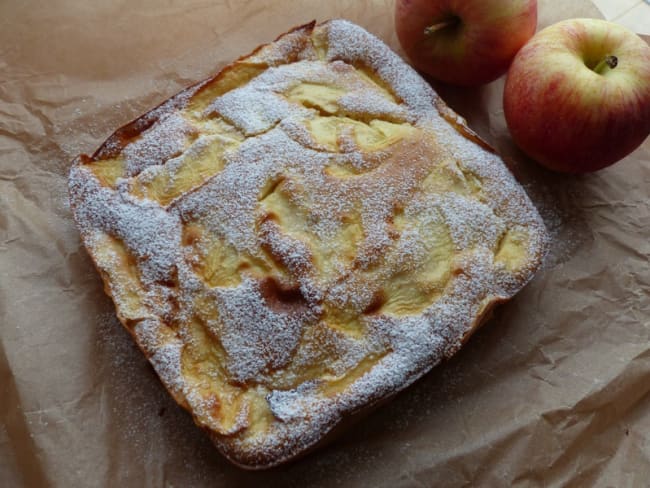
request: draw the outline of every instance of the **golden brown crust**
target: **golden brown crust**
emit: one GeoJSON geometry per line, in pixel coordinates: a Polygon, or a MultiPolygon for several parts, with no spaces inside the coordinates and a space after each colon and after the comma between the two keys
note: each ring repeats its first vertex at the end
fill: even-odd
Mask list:
{"type": "Polygon", "coordinates": [[[533,276],[546,250],[546,233],[537,212],[493,150],[441,101],[423,80],[376,38],[347,21],[299,26],[222,69],[217,75],[187,89],[114,133],[91,157],[80,155],[70,173],[71,205],[84,242],[123,323],[177,402],[189,411],[228,459],[247,470],[269,468],[310,451],[356,414],[387,400],[460,348],[496,304],[507,300],[533,276]]]}

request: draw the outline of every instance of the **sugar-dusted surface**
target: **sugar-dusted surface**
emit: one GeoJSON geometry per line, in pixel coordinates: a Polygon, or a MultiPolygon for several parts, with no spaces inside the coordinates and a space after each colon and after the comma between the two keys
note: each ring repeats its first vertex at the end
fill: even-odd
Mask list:
{"type": "Polygon", "coordinates": [[[454,354],[493,301],[507,299],[528,281],[539,264],[545,248],[545,231],[536,210],[497,156],[464,137],[449,119],[434,91],[379,40],[347,21],[333,21],[314,28],[308,25],[255,54],[255,63],[270,66],[254,77],[217,95],[200,109],[184,110],[203,92],[199,89],[178,99],[121,151],[127,164],[114,188],[102,187],[91,170],[94,160],[80,160],[69,176],[72,202],[85,243],[106,280],[125,326],[134,328],[135,337],[170,392],[194,414],[196,422],[209,429],[221,451],[237,463],[256,468],[277,464],[313,445],[345,416],[375,403],[410,384],[445,357],[454,354]],[[166,206],[133,194],[134,177],[158,167],[179,167],[179,157],[207,132],[222,137],[224,128],[246,137],[223,154],[222,169],[166,206]],[[509,260],[502,247],[513,241],[520,260],[509,260]]]}
{"type": "Polygon", "coordinates": [[[126,160],[126,175],[135,176],[148,166],[161,164],[184,150],[186,137],[193,132],[191,125],[187,123],[183,117],[173,112],[160,118],[154,126],[143,133],[141,137],[126,147],[123,152],[126,160]]]}

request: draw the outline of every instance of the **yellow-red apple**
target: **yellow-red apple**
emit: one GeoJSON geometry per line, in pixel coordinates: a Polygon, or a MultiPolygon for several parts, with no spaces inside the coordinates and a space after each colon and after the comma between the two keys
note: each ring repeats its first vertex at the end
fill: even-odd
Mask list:
{"type": "Polygon", "coordinates": [[[467,86],[485,84],[504,74],[516,53],[534,34],[537,23],[537,0],[396,0],[395,25],[398,38],[403,49],[416,68],[436,79],[447,83],[467,86]]]}
{"type": "Polygon", "coordinates": [[[538,33],[520,50],[509,69],[504,90],[504,112],[511,135],[518,146],[536,161],[553,170],[571,173],[582,173],[594,171],[610,165],[621,159],[638,147],[650,133],[650,46],[634,33],[619,25],[599,19],[570,19],[550,26],[538,33]]]}

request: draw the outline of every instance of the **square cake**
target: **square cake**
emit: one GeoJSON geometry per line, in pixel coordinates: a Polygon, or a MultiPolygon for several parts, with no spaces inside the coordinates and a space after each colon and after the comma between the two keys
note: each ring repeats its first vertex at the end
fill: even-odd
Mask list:
{"type": "Polygon", "coordinates": [[[168,391],[233,463],[253,470],[275,466],[318,446],[343,421],[394,395],[458,350],[495,304],[508,300],[528,282],[539,267],[547,246],[546,232],[537,211],[498,155],[455,115],[420,76],[376,37],[346,20],[300,26],[233,63],[213,77],[191,87],[114,133],[92,156],[81,155],[74,163],[69,176],[70,200],[82,239],[114,302],[119,319],[151,363],[168,391]]]}

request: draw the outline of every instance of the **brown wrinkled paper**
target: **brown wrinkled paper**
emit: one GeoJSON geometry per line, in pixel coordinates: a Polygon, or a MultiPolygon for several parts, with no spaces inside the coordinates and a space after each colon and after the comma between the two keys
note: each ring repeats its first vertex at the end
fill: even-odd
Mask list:
{"type": "MultiPolygon", "coordinates": [[[[474,129],[502,153],[539,208],[554,239],[545,269],[512,301],[502,306],[459,354],[351,428],[334,443],[290,465],[257,474],[232,467],[166,392],[115,317],[113,306],[80,242],[67,201],[66,179],[71,160],[80,152],[90,153],[116,129],[194,81],[203,79],[229,62],[296,25],[336,17],[354,20],[401,53],[394,33],[392,1],[176,1],[104,2],[5,0],[0,9],[0,487],[83,487],[128,486],[209,487],[306,486],[329,487],[581,486],[646,487],[650,479],[650,141],[617,165],[592,175],[577,177],[550,174],[520,154],[507,134],[501,107],[503,78],[481,89],[463,90],[436,86],[442,96],[474,129]]],[[[563,18],[601,16],[589,1],[539,0],[540,28],[563,18]]]]}

